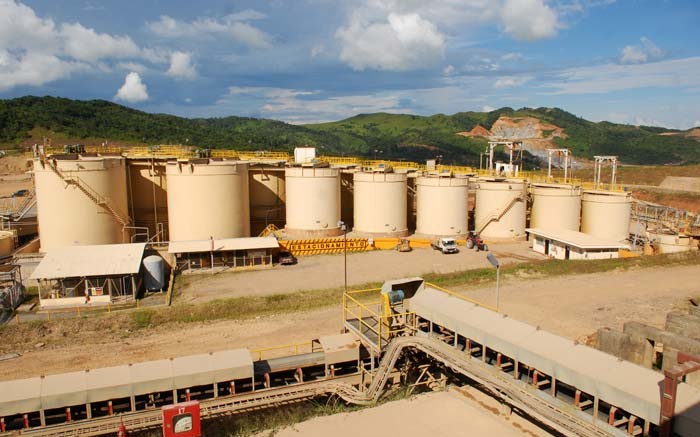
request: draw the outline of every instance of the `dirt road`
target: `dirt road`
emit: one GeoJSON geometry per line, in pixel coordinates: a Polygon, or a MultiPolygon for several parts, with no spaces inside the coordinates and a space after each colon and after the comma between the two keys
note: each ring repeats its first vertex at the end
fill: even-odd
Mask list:
{"type": "MultiPolygon", "coordinates": [[[[228,272],[212,275],[202,274],[188,275],[184,281],[188,284],[182,289],[184,299],[190,302],[202,302],[218,298],[275,294],[306,290],[342,287],[344,283],[344,258],[342,254],[300,257],[297,266],[281,266],[266,270],[228,272]]],[[[394,251],[377,251],[347,254],[348,284],[354,286],[380,281],[390,278],[418,276],[428,273],[446,273],[475,268],[490,267],[484,252],[477,252],[461,247],[460,253],[447,255],[431,249],[417,249],[407,253],[401,253],[394,251]]],[[[505,264],[542,259],[545,258],[530,249],[527,242],[490,244],[491,251],[505,264]]]]}
{"type": "Polygon", "coordinates": [[[260,433],[257,437],[266,437],[272,435],[279,437],[316,436],[353,437],[359,434],[377,436],[399,435],[405,437],[442,436],[494,436],[511,437],[527,435],[533,436],[548,435],[544,431],[524,432],[522,418],[509,422],[497,414],[475,405],[457,392],[447,391],[426,394],[407,399],[387,403],[375,408],[365,409],[355,412],[315,418],[277,431],[260,433]]]}
{"type": "MultiPolygon", "coordinates": [[[[30,343],[19,358],[0,362],[0,379],[10,379],[192,354],[224,349],[245,347],[256,348],[310,340],[321,335],[339,332],[341,328],[341,317],[339,305],[325,309],[301,313],[284,314],[246,321],[227,321],[163,326],[134,333],[125,332],[107,333],[101,336],[84,336],[78,331],[71,333],[75,341],[67,340],[62,334],[52,333],[47,334],[44,348],[35,348],[30,343]]],[[[598,274],[577,275],[547,279],[512,281],[506,282],[501,291],[502,310],[511,316],[567,337],[575,339],[592,334],[597,328],[605,326],[620,327],[625,320],[636,320],[659,327],[663,326],[665,315],[676,303],[688,297],[700,294],[697,283],[700,266],[683,266],[668,268],[655,268],[598,274]]],[[[465,292],[468,296],[491,303],[495,302],[494,289],[490,288],[465,292]]]]}

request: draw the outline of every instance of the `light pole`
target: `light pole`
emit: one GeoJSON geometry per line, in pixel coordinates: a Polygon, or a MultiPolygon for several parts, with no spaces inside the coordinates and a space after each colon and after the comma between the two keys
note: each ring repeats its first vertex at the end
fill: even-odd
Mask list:
{"type": "Polygon", "coordinates": [[[500,279],[500,263],[496,257],[491,253],[487,254],[487,259],[491,264],[491,265],[495,267],[497,272],[496,285],[496,290],[497,294],[496,299],[496,308],[497,312],[500,312],[500,305],[499,307],[500,299],[500,289],[499,285],[500,279]]]}
{"type": "Polygon", "coordinates": [[[337,224],[339,228],[343,231],[344,235],[344,291],[347,292],[347,227],[345,223],[341,219],[337,224]]]}

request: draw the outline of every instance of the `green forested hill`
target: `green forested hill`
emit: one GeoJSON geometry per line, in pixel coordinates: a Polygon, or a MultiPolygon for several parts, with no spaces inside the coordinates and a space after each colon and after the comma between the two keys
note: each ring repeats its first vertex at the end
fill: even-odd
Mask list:
{"type": "Polygon", "coordinates": [[[418,160],[442,155],[444,161],[462,164],[476,164],[487,140],[481,138],[456,136],[456,132],[470,130],[478,124],[488,129],[503,115],[515,117],[531,116],[564,129],[568,137],[555,139],[557,146],[571,148],[576,156],[589,157],[595,154],[619,155],[623,162],[649,164],[700,162],[700,142],[682,135],[658,135],[675,132],[663,128],[622,125],[605,122],[597,123],[588,121],[556,108],[519,109],[503,108],[490,112],[464,112],[451,115],[418,116],[380,113],[360,115],[336,122],[300,126],[272,120],[237,117],[190,119],[170,115],[146,113],[103,100],[81,101],[50,97],[24,97],[10,100],[0,100],[0,144],[11,145],[27,141],[38,130],[56,135],[55,144],[62,138],[119,140],[153,144],[162,143],[187,143],[201,147],[290,151],[297,145],[311,145],[321,148],[320,153],[373,156],[395,159],[401,158],[418,160]]]}

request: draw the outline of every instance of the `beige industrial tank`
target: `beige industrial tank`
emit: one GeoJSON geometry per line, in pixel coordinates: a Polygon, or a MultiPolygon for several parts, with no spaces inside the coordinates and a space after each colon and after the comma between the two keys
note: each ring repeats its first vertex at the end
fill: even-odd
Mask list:
{"type": "Polygon", "coordinates": [[[169,241],[182,241],[246,237],[250,237],[250,225],[248,164],[238,161],[195,159],[188,161],[169,162],[166,169],[169,229],[169,241]]]}
{"type": "Polygon", "coordinates": [[[582,198],[581,232],[603,239],[618,241],[626,240],[629,235],[632,199],[631,193],[624,192],[596,191],[584,191],[582,198]]]}
{"type": "Polygon", "coordinates": [[[6,257],[12,254],[14,250],[14,243],[15,237],[13,232],[5,231],[0,231],[0,257],[6,257]]]}
{"type": "Polygon", "coordinates": [[[360,233],[376,236],[394,237],[407,235],[408,231],[407,224],[407,174],[376,172],[356,172],[354,176],[354,231],[360,233]]]}
{"type": "Polygon", "coordinates": [[[527,200],[525,180],[512,180],[480,179],[476,185],[475,206],[474,219],[475,223],[474,230],[486,239],[521,239],[525,238],[527,200]]]}
{"type": "Polygon", "coordinates": [[[546,230],[567,230],[578,231],[580,227],[580,223],[581,201],[582,191],[580,187],[569,185],[547,184],[534,184],[530,186],[530,190],[532,201],[530,223],[530,227],[546,230]]]}
{"type": "Polygon", "coordinates": [[[280,228],[284,227],[285,219],[286,190],[285,173],[285,168],[274,165],[267,165],[259,164],[257,165],[252,165],[249,169],[250,209],[251,223],[251,234],[258,235],[268,224],[273,224],[280,228]]]}
{"type": "Polygon", "coordinates": [[[468,231],[468,188],[469,178],[433,175],[416,177],[417,202],[416,234],[428,236],[465,236],[468,231]]]}
{"type": "Polygon", "coordinates": [[[692,251],[698,251],[698,241],[688,236],[665,232],[649,232],[648,237],[657,254],[662,254],[692,251]]]}
{"type": "MultiPolygon", "coordinates": [[[[128,182],[129,208],[134,221],[134,226],[142,228],[144,227],[148,228],[150,238],[156,237],[157,241],[163,241],[168,239],[167,231],[168,225],[166,168],[166,160],[138,159],[127,160],[128,166],[128,182]],[[162,231],[164,235],[157,234],[162,231]]],[[[141,228],[135,232],[143,233],[141,228]]]]}
{"type": "Polygon", "coordinates": [[[286,231],[291,238],[311,238],[327,236],[336,236],[342,233],[338,225],[341,216],[340,193],[340,176],[339,169],[314,167],[289,167],[285,170],[286,186],[286,231]]]}
{"type": "Polygon", "coordinates": [[[41,252],[54,248],[75,245],[92,245],[126,243],[130,241],[129,232],[125,225],[129,224],[125,159],[118,157],[80,157],[76,155],[60,155],[45,160],[35,159],[33,165],[35,180],[41,252]]]}

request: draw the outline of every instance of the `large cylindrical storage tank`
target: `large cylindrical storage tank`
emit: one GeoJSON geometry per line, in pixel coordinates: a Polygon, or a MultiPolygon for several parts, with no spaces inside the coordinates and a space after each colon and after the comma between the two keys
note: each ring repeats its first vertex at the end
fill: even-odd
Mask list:
{"type": "Polygon", "coordinates": [[[310,238],[340,235],[342,232],[338,226],[338,222],[341,217],[340,192],[340,174],[338,169],[318,167],[289,167],[285,170],[286,186],[286,230],[288,235],[293,238],[310,238]]]}
{"type": "Polygon", "coordinates": [[[698,241],[690,237],[667,232],[649,232],[649,239],[655,250],[655,253],[661,254],[674,253],[698,250],[698,241]]]}
{"type": "Polygon", "coordinates": [[[526,183],[522,180],[490,180],[479,180],[476,187],[474,220],[475,224],[474,230],[480,234],[482,238],[502,240],[507,239],[522,239],[526,237],[526,183]]]}
{"type": "Polygon", "coordinates": [[[468,190],[469,180],[465,177],[458,177],[430,175],[416,177],[417,197],[416,216],[416,234],[427,236],[465,236],[468,232],[468,190]]]}
{"type": "Polygon", "coordinates": [[[284,167],[273,166],[260,164],[261,165],[252,165],[249,169],[250,208],[251,224],[251,234],[258,235],[268,224],[273,224],[280,228],[284,228],[285,218],[286,190],[285,175],[285,171],[284,167]]]}
{"type": "MultiPolygon", "coordinates": [[[[166,160],[136,159],[128,161],[128,180],[129,208],[136,227],[148,227],[150,237],[155,236],[161,227],[157,224],[161,224],[163,232],[167,234],[168,224],[166,170],[166,160]]],[[[157,241],[168,240],[168,234],[158,236],[157,241]]]]}
{"type": "Polygon", "coordinates": [[[631,213],[632,199],[631,193],[623,192],[595,191],[584,191],[582,198],[581,232],[592,235],[599,238],[617,241],[622,241],[627,239],[629,235],[629,230],[631,213]]]}
{"type": "Polygon", "coordinates": [[[5,257],[9,256],[13,253],[14,249],[14,239],[15,241],[14,233],[9,231],[0,231],[0,257],[5,257]]]}
{"type": "Polygon", "coordinates": [[[407,174],[376,172],[356,172],[354,176],[354,231],[372,236],[380,236],[391,237],[404,236],[408,234],[407,219],[407,174]]]}
{"type": "Polygon", "coordinates": [[[248,163],[237,161],[196,159],[188,161],[169,162],[166,169],[169,228],[170,241],[182,241],[246,237],[250,237],[250,222],[248,172],[248,163]]]}
{"type": "Polygon", "coordinates": [[[582,188],[570,185],[544,184],[533,184],[530,188],[532,198],[532,202],[530,222],[530,227],[546,230],[567,230],[578,231],[580,227],[580,220],[582,188]]]}
{"type": "Polygon", "coordinates": [[[122,222],[128,220],[127,186],[125,160],[120,157],[80,157],[76,155],[67,155],[50,158],[43,163],[37,158],[33,163],[34,170],[41,252],[54,248],[75,245],[89,245],[112,244],[130,242],[129,234],[122,222]]]}

